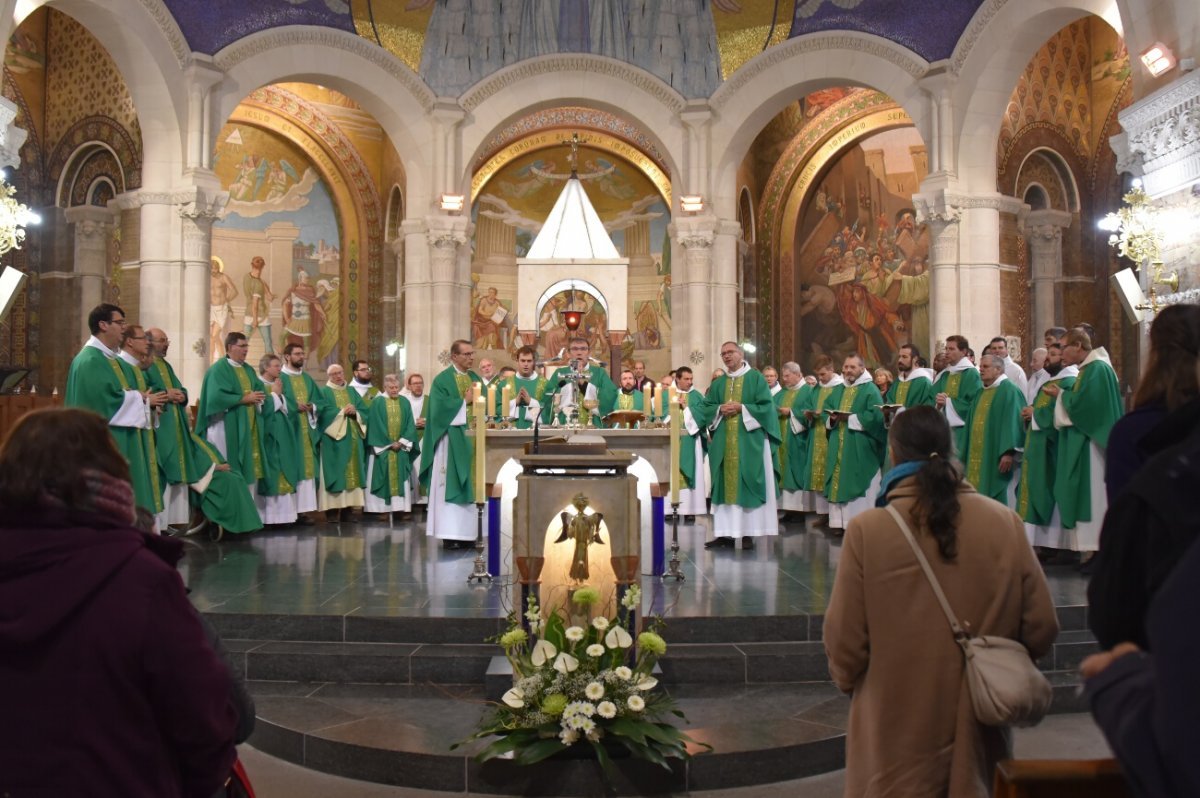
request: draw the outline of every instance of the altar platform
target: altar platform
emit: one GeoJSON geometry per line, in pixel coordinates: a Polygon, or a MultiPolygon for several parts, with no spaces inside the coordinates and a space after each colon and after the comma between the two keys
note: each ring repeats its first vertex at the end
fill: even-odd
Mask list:
{"type": "MultiPolygon", "coordinates": [[[[498,647],[483,642],[500,631],[509,608],[510,584],[468,585],[474,551],[443,551],[418,521],[389,525],[374,521],[232,537],[216,542],[191,538],[181,570],[195,604],[220,630],[256,698],[259,718],[252,745],[273,755],[327,773],[388,784],[452,792],[554,795],[597,795],[599,786],[590,762],[560,762],[531,772],[501,761],[479,766],[470,757],[472,748],[449,751],[450,744],[467,736],[505,679],[487,674],[498,647]]],[[[715,748],[667,771],[635,761],[622,764],[621,794],[681,792],[777,782],[842,768],[847,701],[829,681],[820,631],[840,552],[840,541],[807,524],[781,524],[779,537],[759,539],[756,549],[704,550],[708,518],[697,525],[680,525],[682,584],[643,576],[643,615],[663,615],[668,651],[662,662],[662,682],[689,717],[688,733],[715,748]]],[[[1075,669],[1097,647],[1086,626],[1086,579],[1071,570],[1050,569],[1048,579],[1063,630],[1053,650],[1040,664],[1055,686],[1054,712],[1081,711],[1075,669]]]]}

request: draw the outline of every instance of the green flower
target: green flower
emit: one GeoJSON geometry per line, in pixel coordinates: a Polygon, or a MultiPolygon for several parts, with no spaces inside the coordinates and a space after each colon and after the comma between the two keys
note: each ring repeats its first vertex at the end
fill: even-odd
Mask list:
{"type": "Polygon", "coordinates": [[[638,637],[638,645],[643,651],[660,656],[665,653],[667,647],[665,641],[658,634],[651,632],[643,632],[638,637]]]}
{"type": "Polygon", "coordinates": [[[501,646],[506,649],[511,649],[523,644],[527,641],[527,634],[522,628],[516,628],[510,630],[502,635],[499,641],[501,646]]]}
{"type": "Polygon", "coordinates": [[[565,695],[556,693],[548,695],[543,699],[541,706],[541,710],[547,715],[556,717],[562,714],[568,704],[568,700],[565,695]]]}
{"type": "Polygon", "coordinates": [[[599,603],[600,599],[600,594],[598,589],[589,586],[578,589],[572,594],[572,601],[576,604],[582,606],[590,606],[599,603]]]}

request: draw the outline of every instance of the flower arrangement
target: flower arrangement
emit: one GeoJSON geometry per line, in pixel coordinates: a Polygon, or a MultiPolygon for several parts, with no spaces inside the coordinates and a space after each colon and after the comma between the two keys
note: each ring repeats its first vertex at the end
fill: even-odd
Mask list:
{"type": "MultiPolygon", "coordinates": [[[[587,626],[570,625],[555,612],[543,623],[535,597],[530,598],[525,616],[531,633],[527,633],[515,616],[510,616],[510,628],[497,639],[513,669],[515,683],[468,741],[491,737],[498,738],[475,756],[480,763],[509,754],[517,764],[530,765],[570,749],[573,745],[590,745],[606,777],[611,774],[610,752],[623,747],[630,755],[670,768],[668,759],[689,759],[688,743],[712,748],[691,738],[665,719],[670,715],[685,719],[670,697],[656,688],[659,682],[652,674],[656,661],[667,651],[664,639],[653,629],[633,637],[633,609],[639,606],[640,592],[635,585],[627,591],[615,618],[593,617],[587,626]]],[[[585,586],[574,591],[571,603],[584,609],[600,602],[599,590],[585,586]]]]}

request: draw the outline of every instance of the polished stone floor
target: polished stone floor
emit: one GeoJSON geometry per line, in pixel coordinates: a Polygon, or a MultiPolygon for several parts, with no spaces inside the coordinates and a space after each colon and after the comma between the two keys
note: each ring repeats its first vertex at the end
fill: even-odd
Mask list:
{"type": "MultiPolygon", "coordinates": [[[[214,542],[197,535],[187,539],[189,552],[179,567],[199,610],[225,613],[434,617],[504,617],[510,608],[512,589],[507,575],[488,586],[467,585],[475,554],[472,550],[445,551],[425,534],[424,523],[420,520],[394,524],[376,521],[315,526],[237,536],[214,542]]],[[[703,544],[709,533],[709,519],[702,516],[697,524],[679,526],[681,568],[687,579],[681,583],[643,577],[644,613],[673,617],[822,614],[829,598],[841,549],[839,540],[808,523],[780,524],[781,535],[760,539],[755,550],[729,549],[706,550],[703,544]]],[[[1047,570],[1053,601],[1060,607],[1086,605],[1086,579],[1072,569],[1047,570]]]]}

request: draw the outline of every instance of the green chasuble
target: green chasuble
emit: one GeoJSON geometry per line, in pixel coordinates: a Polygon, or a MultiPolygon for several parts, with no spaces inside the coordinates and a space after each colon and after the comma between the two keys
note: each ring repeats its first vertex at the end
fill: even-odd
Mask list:
{"type": "Polygon", "coordinates": [[[296,470],[297,480],[302,481],[316,478],[316,470],[319,463],[318,454],[322,432],[319,423],[322,395],[313,378],[306,373],[290,374],[281,370],[280,378],[283,383],[283,390],[289,404],[289,421],[295,429],[297,454],[300,460],[299,466],[296,470]],[[316,426],[310,425],[308,414],[298,410],[298,404],[315,404],[318,422],[316,426]]]}
{"type": "MultiPolygon", "coordinates": [[[[194,490],[189,490],[190,503],[201,511],[205,517],[228,532],[243,533],[261,529],[263,525],[253,498],[246,489],[246,481],[235,471],[219,471],[214,468],[202,494],[194,490]]],[[[213,445],[194,433],[190,433],[190,442],[193,446],[194,460],[201,483],[211,467],[226,463],[213,445]]]]}
{"type": "MultiPolygon", "coordinates": [[[[167,483],[175,485],[192,483],[204,475],[198,472],[194,460],[190,426],[186,411],[187,402],[181,404],[170,402],[164,405],[155,437],[159,467],[167,483]]],[[[158,392],[174,389],[183,391],[186,399],[187,392],[171,367],[163,358],[156,357],[146,375],[151,391],[158,392]]]]}
{"type": "MultiPolygon", "coordinates": [[[[532,399],[537,402],[542,410],[543,423],[548,423],[550,410],[546,397],[547,389],[549,383],[546,378],[537,376],[531,379],[524,379],[517,374],[511,376],[501,384],[500,389],[501,398],[497,400],[502,403],[503,385],[509,385],[511,396],[514,402],[522,387],[532,399]]],[[[517,404],[516,425],[517,429],[527,429],[532,427],[533,419],[527,406],[517,404]]],[[[501,412],[507,416],[510,408],[502,408],[501,412]]]]}
{"type": "Polygon", "coordinates": [[[769,444],[776,485],[780,476],[776,448],[780,443],[777,411],[769,388],[761,372],[749,368],[737,376],[722,375],[713,382],[701,403],[691,407],[694,419],[703,427],[710,427],[715,419],[720,422],[713,432],[709,452],[712,504],[735,504],[748,510],[762,506],[766,501],[766,480],[763,467],[764,447],[769,444]],[[747,431],[742,413],[727,419],[718,415],[720,404],[738,401],[760,426],[747,431]]]}
{"type": "MultiPolygon", "coordinates": [[[[122,408],[127,391],[136,390],[136,381],[118,358],[110,357],[95,346],[85,346],[73,360],[69,369],[64,406],[81,408],[93,411],[109,422],[122,408]]],[[[145,444],[144,430],[136,427],[118,426],[109,423],[109,430],[117,447],[129,464],[132,483],[138,505],[152,512],[158,512],[145,444]]],[[[143,418],[149,418],[143,401],[141,410],[143,418]]]]}
{"type": "MultiPolygon", "coordinates": [[[[698,437],[702,445],[702,451],[708,451],[708,442],[705,432],[705,425],[699,422],[693,411],[693,419],[699,426],[697,433],[688,437],[681,437],[679,464],[679,469],[682,479],[680,484],[684,487],[695,490],[696,485],[696,468],[695,441],[698,437]]],[[[703,407],[704,397],[697,389],[692,388],[686,396],[686,408],[703,407]]],[[[681,435],[687,433],[687,429],[681,429],[681,435]]]]}
{"type": "MultiPolygon", "coordinates": [[[[594,415],[580,406],[579,410],[581,422],[585,426],[600,426],[602,418],[615,409],[619,390],[607,372],[601,367],[597,365],[590,365],[588,370],[590,375],[589,384],[596,386],[597,390],[598,409],[594,415]]],[[[555,392],[559,390],[557,386],[564,375],[570,372],[570,366],[563,366],[556,370],[549,379],[550,391],[555,392]]],[[[559,412],[559,423],[566,423],[565,414],[559,412]]]]}
{"type": "Polygon", "coordinates": [[[1027,523],[1042,526],[1050,524],[1055,504],[1054,495],[1054,486],[1059,438],[1059,433],[1054,424],[1054,410],[1056,399],[1044,391],[1045,385],[1056,384],[1063,391],[1069,391],[1075,382],[1077,370],[1069,366],[1070,372],[1064,371],[1041,386],[1033,404],[1033,420],[1026,433],[1019,490],[1017,511],[1027,523]]]}
{"type": "MultiPolygon", "coordinates": [[[[778,451],[781,480],[777,484],[777,490],[795,492],[803,489],[802,484],[804,470],[807,464],[807,435],[794,433],[791,425],[792,415],[778,417],[781,442],[778,451]]],[[[798,406],[802,408],[812,399],[804,399],[815,392],[814,388],[801,381],[796,388],[784,388],[773,397],[777,409],[786,407],[795,413],[798,406]]]]}
{"type": "Polygon", "coordinates": [[[338,493],[365,487],[366,469],[364,442],[366,435],[366,418],[367,408],[359,394],[347,386],[338,387],[328,384],[320,389],[321,400],[318,404],[320,411],[318,426],[323,433],[320,449],[324,490],[330,493],[338,493]],[[343,425],[339,415],[345,418],[341,436],[335,439],[329,432],[331,425],[343,425]],[[343,409],[348,404],[355,406],[357,417],[343,416],[343,409]]]}
{"type": "Polygon", "coordinates": [[[967,435],[966,448],[961,456],[965,469],[965,479],[981,494],[1007,505],[1009,501],[1008,492],[1014,471],[1002,474],[999,470],[999,460],[1005,454],[1020,448],[1024,438],[1023,423],[1020,413],[1025,404],[1023,392],[1014,382],[1005,378],[979,392],[966,421],[967,435]]]}
{"type": "Polygon", "coordinates": [[[1073,528],[1081,521],[1100,521],[1091,517],[1091,479],[1090,444],[1094,443],[1102,449],[1106,448],[1110,430],[1124,412],[1116,376],[1108,360],[1107,353],[1101,348],[1093,351],[1084,362],[1071,390],[1062,392],[1058,400],[1073,425],[1060,428],[1053,495],[1059,507],[1064,530],[1073,528]]]}
{"type": "Polygon", "coordinates": [[[619,410],[632,410],[645,412],[644,403],[644,394],[636,389],[628,393],[622,390],[618,390],[614,411],[619,410]]]}
{"type": "Polygon", "coordinates": [[[276,407],[275,398],[270,385],[265,385],[267,396],[262,408],[260,421],[264,431],[264,451],[266,456],[264,464],[264,475],[258,484],[258,493],[263,496],[277,496],[293,494],[300,478],[301,459],[296,429],[292,419],[298,412],[297,408],[281,393],[279,398],[287,409],[286,413],[276,407]]]}
{"type": "Polygon", "coordinates": [[[424,438],[421,444],[424,454],[421,458],[420,485],[429,492],[436,448],[444,436],[448,441],[448,453],[445,478],[445,501],[454,504],[474,503],[473,470],[473,442],[465,434],[473,419],[472,404],[468,399],[472,383],[481,383],[480,378],[472,370],[462,374],[452,364],[436,376],[431,386],[423,408],[427,420],[424,438]],[[458,413],[467,399],[467,426],[450,426],[458,413]]]}
{"type": "Polygon", "coordinates": [[[862,431],[850,429],[849,420],[830,430],[827,456],[825,494],[830,502],[845,503],[864,496],[876,474],[882,467],[884,445],[886,438],[881,408],[882,397],[866,371],[863,381],[844,387],[835,409],[841,412],[856,415],[862,431]]]}
{"type": "Polygon", "coordinates": [[[885,399],[886,404],[893,404],[902,405],[906,408],[923,405],[934,406],[936,395],[933,384],[927,376],[922,375],[914,377],[906,381],[898,381],[892,384],[885,399]]]}
{"type": "MultiPolygon", "coordinates": [[[[366,393],[360,395],[363,406],[368,408],[375,397],[381,394],[381,390],[372,384],[367,387],[366,393]]],[[[359,393],[356,389],[354,393],[359,393]]],[[[363,384],[359,383],[357,384],[360,386],[363,384]]],[[[353,382],[349,385],[353,386],[353,382]]]]}
{"type": "Polygon", "coordinates": [[[948,405],[952,405],[955,413],[965,423],[961,426],[952,426],[955,452],[961,461],[966,447],[967,430],[966,421],[975,398],[982,388],[982,382],[978,370],[967,361],[965,355],[960,364],[966,367],[952,372],[949,366],[939,374],[933,388],[934,394],[945,393],[949,396],[948,405]]]}
{"type": "MultiPolygon", "coordinates": [[[[140,430],[143,447],[147,462],[147,468],[152,494],[151,499],[152,503],[144,506],[156,513],[160,513],[164,509],[163,498],[164,489],[161,472],[158,461],[155,430],[147,428],[140,430]]],[[[125,372],[127,378],[132,387],[142,393],[148,392],[150,388],[146,373],[139,367],[119,358],[118,361],[125,372]]]]}
{"type": "MultiPolygon", "coordinates": [[[[374,453],[376,447],[389,446],[403,438],[417,448],[416,426],[409,403],[405,397],[390,398],[383,394],[373,401],[367,411],[367,443],[374,453]]],[[[369,487],[371,494],[385,501],[405,493],[412,467],[412,457],[408,451],[387,449],[383,453],[373,454],[372,483],[369,487]]]]}
{"type": "Polygon", "coordinates": [[[808,404],[801,404],[796,409],[803,415],[803,410],[811,410],[819,414],[812,422],[805,416],[802,422],[806,425],[807,451],[807,461],[802,477],[802,489],[824,494],[825,490],[828,458],[828,431],[825,425],[825,416],[820,415],[823,410],[835,408],[839,406],[845,387],[841,377],[837,375],[828,385],[818,384],[805,400],[808,404]]]}
{"type": "Polygon", "coordinates": [[[224,419],[226,446],[226,458],[232,469],[241,475],[247,484],[254,484],[265,477],[265,436],[259,409],[255,404],[243,405],[240,401],[245,394],[256,391],[265,391],[264,385],[250,366],[244,363],[238,367],[226,357],[211,366],[205,376],[198,405],[195,431],[203,438],[209,426],[224,419]]]}

